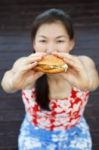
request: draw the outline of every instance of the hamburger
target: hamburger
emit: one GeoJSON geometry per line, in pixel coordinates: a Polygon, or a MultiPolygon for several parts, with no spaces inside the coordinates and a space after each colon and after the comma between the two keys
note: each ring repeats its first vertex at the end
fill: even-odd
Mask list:
{"type": "Polygon", "coordinates": [[[68,65],[63,61],[65,60],[61,60],[63,59],[56,57],[58,56],[51,55],[48,55],[44,56],[42,60],[39,61],[36,67],[36,70],[46,73],[52,73],[50,74],[57,73],[66,72],[68,68],[68,65]]]}

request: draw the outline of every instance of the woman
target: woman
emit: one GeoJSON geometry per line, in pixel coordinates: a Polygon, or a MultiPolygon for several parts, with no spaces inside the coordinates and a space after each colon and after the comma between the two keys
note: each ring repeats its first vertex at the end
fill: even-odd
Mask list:
{"type": "Polygon", "coordinates": [[[89,95],[90,91],[94,91],[99,85],[98,73],[97,73],[95,65],[92,59],[86,56],[81,56],[71,55],[70,52],[74,47],[75,43],[74,38],[74,34],[72,25],[70,17],[66,13],[61,10],[57,9],[50,9],[39,15],[34,21],[32,31],[32,37],[34,53],[26,57],[19,58],[14,64],[11,70],[7,71],[4,76],[2,80],[2,86],[5,91],[9,93],[12,93],[22,89],[22,95],[23,101],[25,106],[26,114],[21,127],[19,136],[18,143],[19,150],[92,150],[92,143],[89,128],[83,116],[83,114],[89,95]],[[51,54],[63,59],[68,66],[68,70],[64,73],[52,74],[45,74],[39,71],[35,71],[35,68],[40,60],[47,54],[51,54]]]}

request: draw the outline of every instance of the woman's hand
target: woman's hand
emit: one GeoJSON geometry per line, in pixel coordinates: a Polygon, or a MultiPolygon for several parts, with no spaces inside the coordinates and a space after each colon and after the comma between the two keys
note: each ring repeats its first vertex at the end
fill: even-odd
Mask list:
{"type": "Polygon", "coordinates": [[[98,86],[96,85],[95,85],[96,87],[91,87],[93,86],[92,83],[97,82],[98,78],[98,76],[92,61],[91,59],[85,56],[82,56],[82,60],[80,57],[76,56],[66,53],[60,53],[54,52],[56,53],[52,53],[58,57],[62,58],[65,61],[68,66],[67,72],[62,74],[66,80],[68,80],[72,85],[77,87],[83,90],[90,90],[94,89],[98,86]],[[97,78],[93,79],[92,81],[92,78],[94,78],[93,75],[97,78]],[[93,72],[91,72],[91,70],[93,68],[93,72]],[[89,68],[91,67],[91,69],[89,68]]]}
{"type": "Polygon", "coordinates": [[[35,53],[33,54],[32,54],[27,57],[23,57],[17,60],[14,64],[11,70],[7,71],[4,76],[2,81],[2,85],[5,90],[6,91],[11,92],[15,91],[28,87],[30,87],[34,85],[36,80],[41,76],[44,74],[41,72],[39,72],[35,71],[35,66],[37,65],[38,61],[40,61],[42,59],[45,54],[46,53],[35,53]]]}

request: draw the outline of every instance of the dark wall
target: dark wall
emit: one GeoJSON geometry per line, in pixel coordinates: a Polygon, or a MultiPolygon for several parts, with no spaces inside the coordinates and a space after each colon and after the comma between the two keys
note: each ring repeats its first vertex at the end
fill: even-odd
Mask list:
{"type": "MultiPolygon", "coordinates": [[[[69,12],[72,17],[74,23],[74,27],[76,36],[76,41],[77,43],[74,50],[73,54],[87,55],[91,57],[95,62],[99,72],[99,2],[94,0],[93,2],[83,0],[83,1],[80,0],[72,2],[71,0],[14,0],[1,0],[0,3],[0,82],[3,76],[3,75],[6,70],[10,69],[14,61],[19,57],[29,55],[32,51],[32,45],[30,36],[31,26],[32,21],[33,23],[33,18],[40,12],[53,7],[60,8],[64,10],[69,12]]],[[[24,116],[24,108],[21,97],[21,93],[20,91],[14,94],[6,94],[0,86],[0,150],[17,150],[17,139],[21,122],[24,116]]],[[[99,99],[99,89],[93,92],[92,92],[88,103],[85,111],[85,115],[91,129],[92,136],[93,140],[93,150],[99,150],[99,99]]]]}

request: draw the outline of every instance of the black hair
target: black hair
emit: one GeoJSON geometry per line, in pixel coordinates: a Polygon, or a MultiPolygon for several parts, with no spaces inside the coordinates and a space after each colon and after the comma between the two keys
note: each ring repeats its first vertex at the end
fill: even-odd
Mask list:
{"type": "Polygon", "coordinates": [[[35,86],[36,92],[36,101],[41,108],[46,110],[50,110],[49,105],[49,89],[47,79],[47,75],[45,74],[39,78],[36,82],[35,86]]]}
{"type": "Polygon", "coordinates": [[[61,21],[63,24],[68,34],[70,39],[73,39],[74,38],[74,34],[72,22],[70,17],[67,13],[62,10],[53,8],[54,9],[51,9],[47,10],[36,17],[33,23],[32,28],[31,37],[33,41],[35,38],[36,33],[38,29],[42,24],[47,23],[52,23],[57,21],[61,21]]]}
{"type": "MultiPolygon", "coordinates": [[[[53,8],[48,10],[47,10],[42,13],[36,17],[34,21],[33,22],[31,34],[32,42],[36,39],[35,38],[38,28],[43,24],[48,23],[53,23],[57,21],[61,21],[65,28],[69,36],[70,40],[74,39],[74,33],[72,23],[70,16],[63,11],[63,10],[53,8]]],[[[50,110],[49,105],[50,100],[49,99],[49,88],[47,79],[47,75],[45,74],[37,80],[35,84],[36,94],[36,101],[40,107],[41,108],[45,110],[50,110]]]]}

